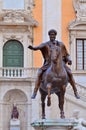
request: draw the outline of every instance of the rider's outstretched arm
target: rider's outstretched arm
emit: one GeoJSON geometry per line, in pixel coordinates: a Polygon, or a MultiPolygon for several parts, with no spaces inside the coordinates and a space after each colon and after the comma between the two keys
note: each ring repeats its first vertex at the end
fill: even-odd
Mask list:
{"type": "Polygon", "coordinates": [[[29,45],[28,48],[35,51],[36,50],[41,50],[45,45],[46,44],[42,43],[38,46],[33,46],[29,45]]]}

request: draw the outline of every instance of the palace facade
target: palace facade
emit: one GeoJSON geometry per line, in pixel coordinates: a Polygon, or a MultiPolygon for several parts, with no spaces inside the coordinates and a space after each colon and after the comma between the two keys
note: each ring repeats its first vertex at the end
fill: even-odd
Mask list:
{"type": "MultiPolygon", "coordinates": [[[[37,70],[42,64],[43,60],[40,51],[33,52],[27,48],[31,45],[35,46],[41,43],[49,40],[48,33],[50,29],[57,29],[57,40],[63,41],[69,52],[72,60],[72,66],[70,66],[74,76],[76,83],[77,88],[80,95],[80,99],[76,99],[73,93],[72,87],[68,83],[67,91],[65,97],[65,103],[64,107],[66,118],[71,118],[74,109],[80,110],[80,117],[86,118],[86,113],[85,115],[86,109],[86,0],[28,0],[15,0],[15,2],[11,0],[0,0],[0,130],[4,130],[5,129],[10,130],[10,123],[13,105],[17,106],[18,111],[19,113],[19,117],[21,130],[33,130],[30,124],[34,121],[41,118],[41,104],[39,91],[35,100],[31,100],[31,96],[34,87],[37,70]]],[[[58,98],[54,95],[52,95],[52,104],[50,108],[46,107],[46,118],[50,118],[54,119],[59,117],[58,98]]]]}

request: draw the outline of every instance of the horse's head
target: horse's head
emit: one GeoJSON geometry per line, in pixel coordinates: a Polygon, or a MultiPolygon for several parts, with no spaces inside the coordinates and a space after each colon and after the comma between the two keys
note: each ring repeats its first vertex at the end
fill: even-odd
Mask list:
{"type": "Polygon", "coordinates": [[[61,53],[61,48],[59,46],[55,46],[51,48],[51,62],[52,60],[55,64],[60,57],[61,53]]]}

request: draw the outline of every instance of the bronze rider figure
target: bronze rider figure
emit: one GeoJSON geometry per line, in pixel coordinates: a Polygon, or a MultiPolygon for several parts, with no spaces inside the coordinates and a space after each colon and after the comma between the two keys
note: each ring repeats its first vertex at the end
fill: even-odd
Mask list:
{"type": "Polygon", "coordinates": [[[64,66],[68,75],[69,80],[69,84],[70,83],[72,87],[76,98],[79,99],[80,97],[77,91],[76,84],[75,86],[75,81],[72,74],[71,70],[67,65],[67,64],[70,65],[72,64],[72,62],[70,58],[70,56],[65,46],[62,42],[55,40],[56,39],[57,31],[53,29],[51,29],[48,33],[50,40],[44,43],[42,43],[38,46],[33,47],[33,46],[30,45],[28,48],[35,51],[38,50],[40,50],[44,59],[44,62],[42,67],[40,69],[39,67],[37,78],[35,84],[34,92],[33,93],[31,97],[33,99],[36,97],[38,89],[40,85],[42,78],[42,76],[43,74],[50,65],[51,61],[50,60],[50,49],[51,47],[56,45],[61,47],[62,56],[63,58],[64,66]]]}

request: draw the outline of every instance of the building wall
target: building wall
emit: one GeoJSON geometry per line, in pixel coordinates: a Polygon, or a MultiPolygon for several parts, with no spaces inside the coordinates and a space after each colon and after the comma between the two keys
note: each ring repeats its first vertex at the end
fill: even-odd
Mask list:
{"type": "Polygon", "coordinates": [[[67,1],[69,0],[64,0],[66,1],[62,0],[62,6],[61,4],[62,12],[62,16],[61,14],[62,20],[61,22],[62,26],[62,40],[65,44],[68,50],[69,50],[69,34],[68,25],[69,25],[71,21],[75,19],[75,14],[73,6],[73,1],[71,0],[67,1]]]}
{"type": "MultiPolygon", "coordinates": [[[[33,33],[33,37],[34,37],[33,41],[33,45],[36,46],[40,44],[41,42],[42,44],[43,38],[42,34],[43,36],[43,20],[42,11],[43,9],[42,4],[42,0],[38,1],[40,0],[36,0],[35,2],[35,6],[33,10],[33,13],[34,17],[38,22],[38,27],[34,28],[33,33]]],[[[34,67],[38,67],[41,66],[42,62],[42,58],[40,52],[41,51],[35,51],[37,52],[33,52],[33,56],[34,54],[33,59],[33,65],[34,67]]]]}
{"type": "MultiPolygon", "coordinates": [[[[57,39],[63,41],[66,46],[69,52],[69,33],[68,26],[70,22],[74,19],[75,19],[75,14],[73,6],[72,0],[68,1],[69,0],[57,0],[59,1],[55,0],[54,1],[50,0],[42,0],[44,1],[40,0],[41,1],[36,0],[35,2],[34,15],[35,19],[38,21],[39,25],[38,27],[34,29],[34,39],[33,43],[34,45],[38,45],[42,42],[44,42],[48,40],[49,40],[48,33],[49,30],[53,28],[57,30],[57,39]]],[[[40,52],[35,52],[34,55],[34,66],[38,66],[38,67],[42,64],[42,60],[43,60],[41,56],[40,57],[40,52]],[[38,57],[40,58],[37,58],[38,57]]]]}
{"type": "MultiPolygon", "coordinates": [[[[48,33],[49,30],[52,29],[56,29],[58,33],[57,37],[60,41],[61,39],[61,27],[62,29],[61,24],[61,0],[58,0],[58,3],[57,0],[51,1],[53,0],[42,0],[38,1],[39,0],[35,1],[36,6],[35,7],[33,10],[34,10],[34,16],[36,20],[37,20],[39,24],[37,28],[34,29],[34,40],[33,44],[35,45],[39,45],[41,43],[49,40],[48,33]]],[[[34,52],[34,66],[39,67],[42,65],[43,60],[41,54],[40,56],[40,52],[34,52]]]]}
{"type": "MultiPolygon", "coordinates": [[[[15,40],[19,40],[22,44],[24,48],[24,65],[23,72],[28,75],[24,75],[21,77],[0,77],[0,125],[0,130],[4,130],[5,128],[9,130],[10,121],[12,110],[12,108],[13,104],[17,104],[18,110],[20,114],[19,118],[22,123],[21,130],[29,130],[33,129],[30,124],[33,121],[41,118],[41,105],[39,92],[35,100],[31,100],[31,95],[33,91],[35,84],[35,80],[34,78],[36,74],[36,71],[35,74],[31,71],[28,71],[28,67],[41,67],[43,60],[39,50],[39,52],[33,52],[27,48],[30,45],[34,45],[32,46],[38,45],[42,42],[49,40],[48,36],[47,32],[48,33],[49,29],[53,28],[57,30],[58,33],[57,38],[58,40],[62,40],[65,44],[68,50],[70,51],[69,48],[69,35],[68,26],[71,21],[71,20],[75,19],[75,14],[72,3],[72,0],[58,0],[58,3],[57,0],[35,0],[35,5],[33,9],[33,15],[34,19],[38,22],[38,26],[36,26],[35,23],[33,28],[33,19],[31,23],[30,22],[29,20],[27,24],[26,25],[26,20],[23,25],[20,20],[20,26],[18,22],[18,26],[14,25],[9,25],[9,23],[0,21],[0,60],[0,67],[2,67],[3,58],[2,53],[3,55],[3,46],[7,40],[14,38],[15,40]],[[32,25],[31,26],[27,26],[30,24],[32,25]],[[1,24],[3,23],[4,25],[1,24]],[[33,73],[33,77],[32,74],[33,73]]],[[[83,100],[76,100],[73,94],[72,97],[70,93],[65,96],[65,106],[64,104],[66,118],[70,118],[73,109],[78,109],[82,112],[80,116],[86,118],[86,115],[84,114],[86,110],[86,104],[85,100],[86,98],[85,87],[80,86],[80,90],[79,93],[81,94],[82,92],[81,99],[85,99],[83,100]]],[[[51,119],[59,118],[60,114],[58,104],[58,99],[56,95],[52,95],[51,101],[52,99],[52,105],[49,109],[46,104],[46,118],[53,118],[51,119]]],[[[29,16],[28,10],[26,10],[26,15],[25,13],[21,16],[21,12],[17,12],[15,13],[20,13],[21,18],[23,15],[25,20],[29,16]]],[[[1,20],[2,17],[2,13],[0,16],[0,20],[1,20]]],[[[15,16],[15,23],[16,21],[16,14],[15,16]]],[[[30,0],[31,3],[34,0],[30,0]]],[[[1,70],[0,72],[0,76],[1,76],[1,70]]],[[[26,4],[27,6],[27,2],[26,0],[26,4]]],[[[3,68],[0,69],[3,70],[3,68]]],[[[4,15],[3,18],[4,20],[4,15]]],[[[9,21],[9,16],[8,19],[9,21]]],[[[71,92],[74,90],[70,91],[71,92]]]]}

